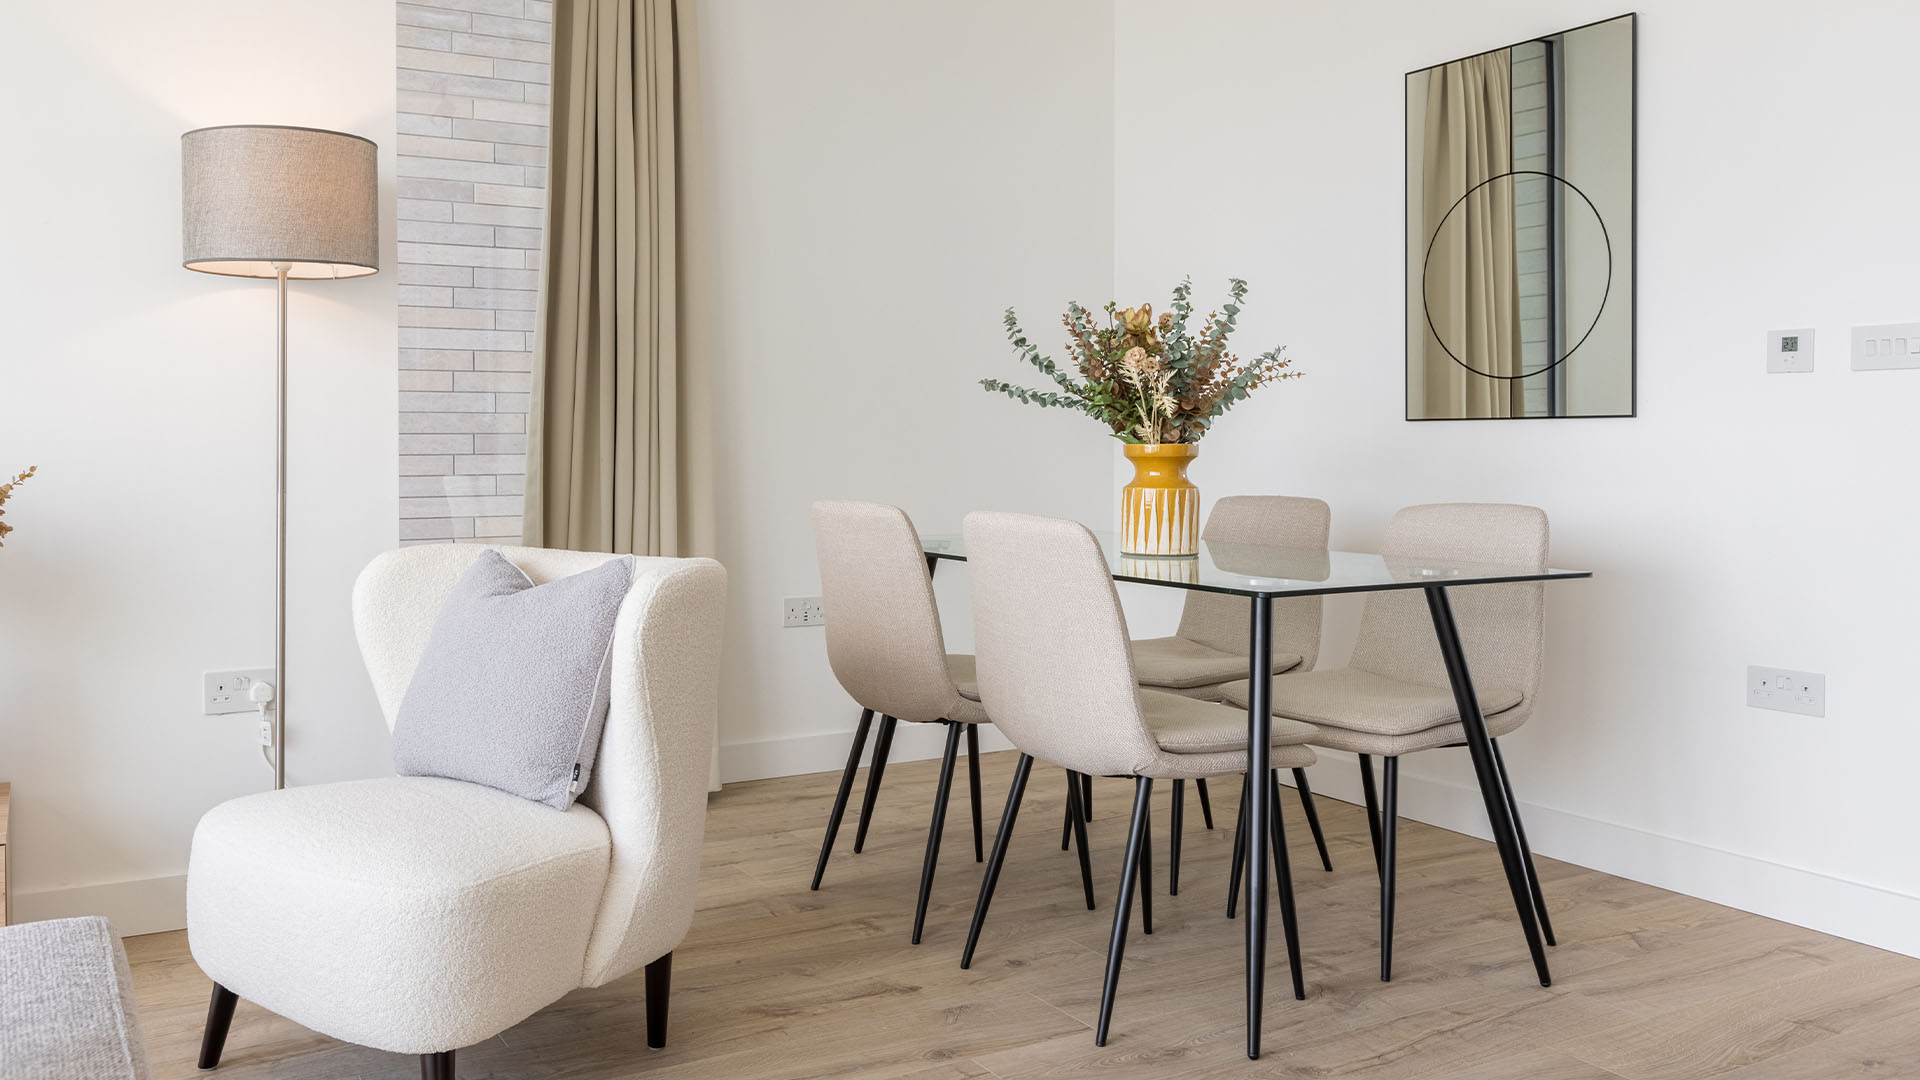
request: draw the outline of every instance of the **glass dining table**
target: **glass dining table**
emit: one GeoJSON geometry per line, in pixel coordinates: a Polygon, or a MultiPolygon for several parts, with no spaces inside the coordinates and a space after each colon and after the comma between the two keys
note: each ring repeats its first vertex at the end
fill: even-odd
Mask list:
{"type": "MultiPolygon", "coordinates": [[[[1120,552],[1115,534],[1095,532],[1115,581],[1243,596],[1249,599],[1248,791],[1262,794],[1247,806],[1248,836],[1268,836],[1270,815],[1277,814],[1264,778],[1269,771],[1272,673],[1262,659],[1271,653],[1272,599],[1414,589],[1423,590],[1466,739],[1466,743],[1522,929],[1541,985],[1550,985],[1550,975],[1515,815],[1499,778],[1489,737],[1449,599],[1449,590],[1491,584],[1551,581],[1592,577],[1590,571],[1411,559],[1363,553],[1203,541],[1198,556],[1169,558],[1132,556],[1120,552]]],[[[1267,902],[1269,858],[1248,858],[1245,889],[1247,1053],[1250,1059],[1259,1057],[1268,921],[1267,902]]],[[[962,536],[933,534],[921,537],[930,574],[941,561],[966,561],[962,536]]],[[[1295,997],[1304,999],[1304,986],[1295,978],[1295,997]]],[[[1289,939],[1286,947],[1297,956],[1298,941],[1289,939]]],[[[1263,850],[1257,841],[1248,850],[1263,850]]]]}

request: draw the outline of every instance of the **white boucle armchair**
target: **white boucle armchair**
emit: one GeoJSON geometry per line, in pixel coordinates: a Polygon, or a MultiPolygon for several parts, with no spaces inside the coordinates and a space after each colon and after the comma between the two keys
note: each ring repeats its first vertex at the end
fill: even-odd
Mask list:
{"type": "MultiPolygon", "coordinates": [[[[710,559],[641,558],[614,628],[610,710],[588,787],[565,813],[479,784],[429,777],[394,777],[292,788],[234,799],[211,810],[195,830],[188,879],[188,936],[195,961],[216,984],[202,1046],[200,1068],[216,1066],[239,996],[328,1036],[389,1051],[421,1055],[423,1077],[453,1077],[453,1051],[488,1039],[576,988],[599,986],[646,966],[648,1044],[663,1046],[671,956],[690,926],[697,891],[724,606],[725,571],[710,559]]],[[[433,544],[384,553],[363,570],[352,596],[355,632],[390,729],[443,600],[481,548],[433,544]]],[[[538,583],[591,569],[610,555],[505,546],[498,551],[538,583]]]]}

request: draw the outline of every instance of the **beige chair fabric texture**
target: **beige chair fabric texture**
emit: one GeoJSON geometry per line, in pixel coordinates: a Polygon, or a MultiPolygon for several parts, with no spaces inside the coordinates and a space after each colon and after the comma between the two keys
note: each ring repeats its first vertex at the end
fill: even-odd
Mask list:
{"type": "MultiPolygon", "coordinates": [[[[1222,684],[1247,677],[1250,634],[1249,600],[1243,597],[1194,591],[1187,593],[1179,626],[1174,636],[1133,641],[1134,662],[1142,684],[1209,700],[1219,700],[1222,684]]],[[[1328,545],[1330,509],[1322,500],[1282,496],[1234,496],[1220,499],[1210,513],[1201,538],[1211,543],[1251,544],[1322,550],[1328,545]]],[[[1276,674],[1314,665],[1320,644],[1322,613],[1320,596],[1273,601],[1272,672],[1276,674]]]]}
{"type": "MultiPolygon", "coordinates": [[[[725,571],[709,559],[640,558],[614,627],[609,712],[591,780],[572,808],[563,813],[492,789],[442,778],[397,777],[300,787],[235,799],[208,812],[195,833],[188,874],[188,929],[194,957],[208,976],[241,996],[328,1036],[397,1053],[435,1053],[481,1042],[577,987],[602,986],[675,949],[690,926],[697,894],[725,599],[725,571]]],[[[355,630],[379,703],[391,727],[444,599],[483,548],[447,544],[406,548],[377,557],[359,577],[352,600],[355,630]]],[[[609,555],[507,547],[498,551],[537,583],[592,569],[609,555]]]]}
{"type": "Polygon", "coordinates": [[[700,199],[691,5],[682,0],[580,0],[555,6],[549,200],[525,495],[524,538],[528,545],[589,551],[680,556],[713,552],[713,468],[711,442],[711,349],[707,340],[705,247],[700,199]]]}
{"type": "MultiPolygon", "coordinates": [[[[1001,731],[1025,754],[1089,775],[1202,778],[1246,769],[1244,712],[1189,698],[1138,687],[1124,618],[1105,558],[1092,534],[1075,522],[1017,514],[978,512],[967,515],[964,526],[973,596],[977,671],[982,699],[1001,731]]],[[[1273,726],[1275,768],[1312,765],[1311,726],[1283,721],[1273,726]]]]}
{"type": "MultiPolygon", "coordinates": [[[[1298,674],[1274,681],[1274,713],[1314,723],[1321,730],[1314,743],[1323,747],[1389,756],[1458,743],[1465,738],[1422,589],[1368,593],[1350,666],[1298,674]]],[[[1544,672],[1544,587],[1536,582],[1470,586],[1449,590],[1450,602],[1490,736],[1498,737],[1516,729],[1532,714],[1544,672]]],[[[1390,561],[1479,563],[1545,569],[1550,533],[1545,512],[1533,507],[1498,504],[1436,504],[1406,508],[1395,516],[1383,540],[1380,553],[1390,561]]],[[[1247,702],[1245,681],[1223,688],[1226,702],[1247,702]]]]}
{"type": "Polygon", "coordinates": [[[904,511],[884,504],[852,500],[822,500],[812,506],[813,530],[827,620],[825,628],[830,666],[844,689],[864,708],[905,721],[932,722],[944,719],[967,723],[989,722],[976,693],[963,693],[961,684],[972,690],[974,658],[947,654],[924,554],[917,532],[904,511]]]}

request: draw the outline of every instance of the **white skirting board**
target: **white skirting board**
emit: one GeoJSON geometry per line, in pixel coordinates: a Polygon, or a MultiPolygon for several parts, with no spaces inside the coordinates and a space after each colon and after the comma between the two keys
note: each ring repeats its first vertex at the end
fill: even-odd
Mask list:
{"type": "MultiPolygon", "coordinates": [[[[1526,802],[1520,805],[1530,844],[1538,854],[1904,954],[1920,958],[1920,897],[1526,802]]],[[[852,737],[851,731],[724,745],[721,766],[727,783],[814,772],[834,774],[843,768],[852,737]]],[[[1484,805],[1476,788],[1401,773],[1400,810],[1402,817],[1490,840],[1484,805]]],[[[1364,801],[1354,756],[1322,750],[1321,763],[1308,773],[1316,794],[1358,804],[1364,801]]],[[[901,724],[897,729],[889,761],[923,760],[940,756],[945,731],[937,725],[901,724]]],[[[981,732],[982,751],[1011,748],[997,729],[985,725],[981,732]]],[[[820,792],[822,822],[834,791],[832,778],[822,777],[820,792]]],[[[1304,821],[1289,796],[1287,824],[1303,830],[1304,821]]],[[[983,792],[988,808],[998,807],[1005,793],[983,792]]],[[[1555,924],[1562,937],[1573,938],[1577,928],[1555,924]]],[[[863,762],[870,760],[874,735],[870,734],[863,762]]],[[[1489,874],[1499,874],[1497,861],[1489,861],[1489,874]]]]}
{"type": "Polygon", "coordinates": [[[13,899],[14,922],[92,915],[106,916],[115,931],[124,937],[185,928],[186,876],[183,874],[16,894],[13,899]]]}

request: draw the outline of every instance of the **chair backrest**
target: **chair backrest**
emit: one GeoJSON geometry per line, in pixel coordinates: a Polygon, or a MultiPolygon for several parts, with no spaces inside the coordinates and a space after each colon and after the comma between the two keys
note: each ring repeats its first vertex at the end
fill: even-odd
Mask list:
{"type": "MultiPolygon", "coordinates": [[[[1548,563],[1549,527],[1545,512],[1535,507],[1504,504],[1435,504],[1402,508],[1391,521],[1379,549],[1384,557],[1422,562],[1464,562],[1544,569],[1548,563]]],[[[1447,591],[1472,677],[1478,687],[1518,690],[1523,696],[1515,722],[1529,715],[1539,691],[1544,667],[1544,587],[1537,583],[1464,586],[1447,591]]],[[[1369,593],[1350,666],[1408,682],[1443,687],[1449,684],[1422,589],[1369,593]]]]}
{"type": "MultiPolygon", "coordinates": [[[[1330,526],[1330,508],[1319,499],[1281,496],[1233,496],[1220,499],[1211,510],[1202,533],[1204,541],[1243,544],[1261,544],[1304,549],[1327,549],[1330,526]]],[[[1247,598],[1192,590],[1186,595],[1177,635],[1232,654],[1247,655],[1251,629],[1247,598]]],[[[1303,658],[1302,667],[1311,670],[1317,659],[1322,627],[1322,597],[1316,596],[1273,601],[1272,648],[1275,653],[1296,653],[1303,658]]]]}
{"type": "Polygon", "coordinates": [[[1097,775],[1131,775],[1151,765],[1159,751],[1142,715],[1127,628],[1105,557],[1091,533],[1076,522],[1010,513],[973,512],[963,522],[972,592],[977,675],[982,702],[997,727],[1023,752],[1072,770],[1097,775]]]}
{"type": "MultiPolygon", "coordinates": [[[[717,712],[718,665],[725,605],[726,571],[713,560],[638,557],[632,587],[615,621],[610,707],[590,781],[579,799],[605,819],[613,842],[609,874],[583,964],[582,985],[596,986],[634,970],[676,947],[690,926],[697,890],[711,752],[717,712]]],[[[390,730],[448,591],[483,549],[473,545],[437,544],[405,548],[378,556],[359,576],[352,599],[356,636],[390,730]]],[[[522,547],[496,549],[537,584],[591,569],[612,555],[522,547]]]]}
{"type": "Polygon", "coordinates": [[[812,504],[813,529],[827,622],[824,628],[830,666],[843,688],[863,707],[907,721],[928,722],[944,718],[958,696],[946,666],[944,641],[923,551],[916,530],[904,511],[886,504],[852,500],[824,500],[812,504]]]}

